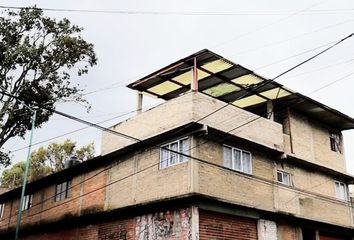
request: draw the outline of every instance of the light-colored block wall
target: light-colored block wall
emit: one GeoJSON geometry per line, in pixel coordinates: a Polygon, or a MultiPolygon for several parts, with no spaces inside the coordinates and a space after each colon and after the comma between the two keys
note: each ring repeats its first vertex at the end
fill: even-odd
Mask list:
{"type": "Polygon", "coordinates": [[[108,181],[111,185],[107,188],[106,203],[106,209],[112,209],[117,208],[169,198],[187,194],[189,191],[189,167],[190,161],[182,163],[163,169],[159,169],[159,163],[160,153],[158,148],[152,148],[133,155],[128,156],[120,163],[115,165],[109,170],[108,177],[108,181]]]}
{"type": "MultiPolygon", "coordinates": [[[[304,169],[287,162],[288,160],[273,159],[265,154],[253,149],[243,147],[239,144],[233,144],[234,147],[248,151],[252,153],[252,176],[240,173],[235,171],[224,169],[205,163],[198,164],[199,188],[200,193],[212,196],[221,199],[225,201],[270,211],[279,211],[295,215],[304,218],[347,226],[353,226],[350,206],[346,202],[336,199],[335,190],[334,178],[321,173],[304,169]],[[278,169],[287,172],[291,175],[291,186],[284,185],[277,182],[276,173],[278,169]]],[[[199,158],[218,165],[223,165],[223,144],[214,142],[198,139],[199,144],[198,153],[199,158]]]]}
{"type": "MultiPolygon", "coordinates": [[[[272,148],[283,149],[283,141],[282,128],[281,124],[272,121],[231,105],[224,107],[226,103],[200,93],[189,92],[179,97],[168,101],[152,109],[137,115],[123,122],[112,127],[113,130],[129,135],[141,140],[154,136],[190,122],[199,120],[211,113],[213,114],[199,122],[226,132],[238,127],[250,121],[255,120],[255,121],[230,133],[272,148]],[[217,109],[221,110],[213,113],[217,109]]],[[[101,154],[106,154],[135,142],[135,141],[106,132],[102,134],[101,154]]]]}
{"type": "Polygon", "coordinates": [[[330,128],[316,121],[310,119],[306,116],[297,112],[293,111],[291,114],[291,130],[293,147],[293,151],[296,157],[342,172],[346,172],[344,153],[335,152],[331,150],[330,143],[330,128]]]}

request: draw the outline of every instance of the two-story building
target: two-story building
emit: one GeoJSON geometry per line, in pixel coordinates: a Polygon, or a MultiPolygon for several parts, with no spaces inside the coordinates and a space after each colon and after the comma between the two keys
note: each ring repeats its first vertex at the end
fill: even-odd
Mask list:
{"type": "MultiPolygon", "coordinates": [[[[138,91],[138,108],[141,108],[142,96],[147,95],[166,100],[163,104],[141,113],[112,127],[102,135],[102,150],[100,156],[28,184],[22,211],[21,239],[132,239],[138,240],[171,239],[280,239],[318,239],[327,240],[354,239],[353,210],[348,191],[348,185],[353,183],[354,178],[346,172],[342,135],[342,130],[354,129],[354,119],[279,84],[263,77],[208,50],[203,50],[176,62],[128,85],[132,89],[138,91]]],[[[19,204],[20,188],[0,194],[0,239],[13,239],[19,204]]]]}

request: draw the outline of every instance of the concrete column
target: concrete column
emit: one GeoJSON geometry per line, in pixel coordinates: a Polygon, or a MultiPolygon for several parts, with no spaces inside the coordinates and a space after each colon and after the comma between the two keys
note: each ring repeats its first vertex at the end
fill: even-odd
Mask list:
{"type": "Polygon", "coordinates": [[[277,234],[277,227],[276,222],[271,221],[262,219],[259,219],[257,225],[258,239],[261,240],[276,240],[278,239],[277,234]]]}
{"type": "Polygon", "coordinates": [[[194,240],[199,240],[199,208],[195,206],[192,206],[191,211],[192,211],[191,222],[191,239],[194,240]]]}
{"type": "Polygon", "coordinates": [[[273,121],[274,121],[274,115],[273,102],[270,100],[268,100],[267,103],[267,118],[273,121]]]}
{"type": "Polygon", "coordinates": [[[137,107],[136,111],[137,109],[137,114],[141,113],[142,112],[143,98],[143,94],[141,92],[137,92],[137,107]]]}
{"type": "MultiPolygon", "coordinates": [[[[192,159],[189,159],[189,177],[188,175],[189,181],[189,188],[188,190],[193,193],[195,192],[199,192],[199,162],[196,161],[192,159]]],[[[197,152],[197,148],[195,147],[198,143],[197,144],[197,139],[193,136],[191,136],[190,139],[190,149],[191,149],[189,154],[194,157],[198,157],[197,152]]]]}

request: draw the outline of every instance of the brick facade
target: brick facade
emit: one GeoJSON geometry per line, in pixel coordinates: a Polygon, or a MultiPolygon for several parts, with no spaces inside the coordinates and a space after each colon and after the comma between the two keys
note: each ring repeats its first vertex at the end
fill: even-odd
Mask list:
{"type": "Polygon", "coordinates": [[[203,210],[200,210],[199,215],[199,240],[225,240],[227,239],[242,240],[246,239],[251,240],[257,240],[257,220],[248,218],[235,216],[219,213],[212,212],[203,210]]]}

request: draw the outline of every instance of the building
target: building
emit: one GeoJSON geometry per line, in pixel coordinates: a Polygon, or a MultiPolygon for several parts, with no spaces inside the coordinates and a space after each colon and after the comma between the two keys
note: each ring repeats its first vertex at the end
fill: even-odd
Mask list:
{"type": "MultiPolygon", "coordinates": [[[[187,239],[280,239],[316,239],[327,240],[354,239],[353,208],[349,198],[348,185],[353,183],[354,178],[346,172],[342,135],[341,131],[354,128],[354,119],[270,80],[266,79],[239,65],[235,64],[208,50],[202,50],[151,74],[129,85],[131,89],[138,91],[138,108],[141,108],[142,94],[155,96],[166,100],[163,104],[135,116],[114,126],[102,135],[102,155],[95,158],[28,184],[23,211],[22,225],[20,235],[22,239],[135,239],[139,240],[164,239],[168,240],[187,239]]],[[[20,188],[0,194],[0,239],[12,239],[19,205],[20,188]]]]}

